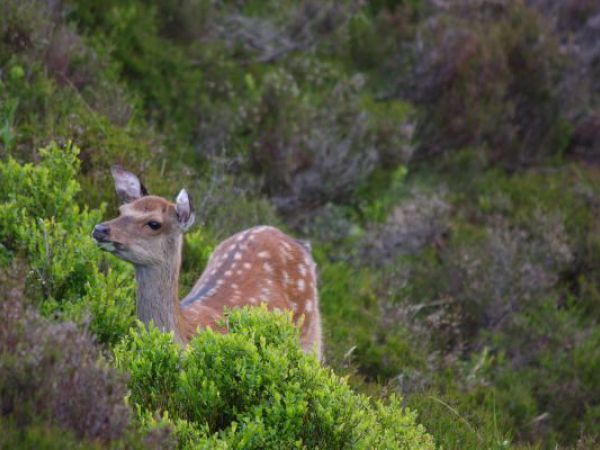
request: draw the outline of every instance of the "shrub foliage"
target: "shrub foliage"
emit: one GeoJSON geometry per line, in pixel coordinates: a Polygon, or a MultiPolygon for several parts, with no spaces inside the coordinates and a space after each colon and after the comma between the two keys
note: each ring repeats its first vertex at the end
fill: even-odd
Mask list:
{"type": "Polygon", "coordinates": [[[40,151],[41,162],[37,165],[27,164],[22,165],[12,158],[0,162],[0,248],[6,256],[19,255],[25,257],[30,268],[28,276],[27,292],[40,306],[45,313],[63,313],[66,317],[82,319],[87,312],[91,313],[91,329],[102,342],[115,343],[127,330],[132,323],[133,305],[133,290],[132,271],[125,265],[112,261],[109,268],[105,263],[105,258],[93,242],[90,234],[95,224],[101,223],[105,208],[91,210],[78,205],[77,198],[80,186],[76,179],[79,169],[78,149],[69,144],[62,149],[55,143],[40,151]]]}
{"type": "Polygon", "coordinates": [[[233,310],[224,321],[229,333],[221,335],[210,330],[202,331],[184,351],[166,335],[153,328],[146,330],[141,327],[116,349],[116,365],[130,373],[131,401],[138,405],[142,418],[153,412],[165,418],[167,412],[185,446],[215,448],[321,448],[326,449],[357,448],[421,449],[434,448],[432,439],[415,421],[415,414],[403,408],[399,400],[392,396],[385,404],[379,400],[373,405],[368,398],[352,391],[346,381],[321,366],[315,358],[304,354],[298,344],[297,332],[289,316],[269,313],[264,309],[233,310]]]}

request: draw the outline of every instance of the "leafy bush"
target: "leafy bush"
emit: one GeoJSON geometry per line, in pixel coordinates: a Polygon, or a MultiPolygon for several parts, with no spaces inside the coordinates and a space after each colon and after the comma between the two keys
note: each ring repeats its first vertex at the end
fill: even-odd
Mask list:
{"type": "Polygon", "coordinates": [[[21,165],[12,158],[0,162],[0,232],[0,242],[7,255],[24,255],[30,268],[27,286],[28,295],[37,302],[45,313],[63,312],[68,317],[81,319],[87,311],[91,312],[91,329],[102,342],[115,343],[126,331],[132,323],[133,307],[133,275],[130,267],[117,261],[111,262],[111,268],[106,267],[105,258],[92,240],[90,233],[94,226],[102,221],[104,208],[96,210],[82,209],[76,204],[80,187],[75,178],[79,170],[78,149],[70,145],[62,149],[54,144],[40,151],[41,160],[38,165],[21,165]]]}
{"type": "Polygon", "coordinates": [[[131,91],[135,92],[144,103],[144,110],[150,120],[157,122],[161,128],[168,129],[179,136],[189,134],[195,125],[194,120],[197,115],[197,101],[202,83],[202,74],[185,60],[185,51],[167,39],[163,39],[160,33],[163,19],[174,16],[172,9],[161,8],[144,1],[137,1],[126,4],[116,1],[103,2],[101,5],[84,0],[69,1],[72,6],[69,10],[70,18],[88,32],[93,31],[96,39],[106,49],[106,41],[111,43],[110,56],[118,65],[119,73],[128,84],[131,91]]]}
{"type": "Polygon", "coordinates": [[[143,418],[156,413],[173,421],[183,447],[200,446],[218,448],[434,448],[433,441],[415,421],[415,414],[402,408],[399,400],[392,397],[386,406],[380,400],[373,406],[366,397],[352,392],[346,382],[321,366],[314,357],[304,355],[298,344],[298,336],[289,316],[269,313],[264,309],[233,310],[226,318],[227,335],[202,330],[185,351],[172,342],[172,338],[153,328],[146,331],[143,327],[131,334],[129,339],[117,347],[115,359],[118,366],[130,373],[131,399],[138,407],[143,418]]]}

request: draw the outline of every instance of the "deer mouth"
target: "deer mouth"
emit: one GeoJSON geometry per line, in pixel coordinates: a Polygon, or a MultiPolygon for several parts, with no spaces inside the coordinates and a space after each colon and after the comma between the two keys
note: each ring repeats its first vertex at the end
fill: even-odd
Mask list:
{"type": "Polygon", "coordinates": [[[97,246],[101,249],[108,252],[112,253],[116,252],[116,248],[113,242],[107,241],[97,241],[97,246]]]}
{"type": "Polygon", "coordinates": [[[100,237],[94,236],[94,239],[98,247],[103,250],[111,253],[115,253],[123,249],[123,244],[110,240],[105,237],[100,237]]]}

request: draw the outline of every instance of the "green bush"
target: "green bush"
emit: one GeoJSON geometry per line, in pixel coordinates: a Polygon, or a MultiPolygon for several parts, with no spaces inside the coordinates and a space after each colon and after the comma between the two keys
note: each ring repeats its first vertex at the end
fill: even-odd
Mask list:
{"type": "Polygon", "coordinates": [[[63,148],[53,144],[40,151],[41,162],[37,165],[27,164],[22,165],[12,158],[0,162],[0,247],[9,259],[18,254],[26,259],[30,269],[28,274],[27,293],[46,314],[61,312],[67,317],[80,320],[91,311],[91,329],[102,342],[115,343],[132,324],[134,306],[133,297],[133,274],[129,266],[115,260],[107,267],[105,257],[92,240],[90,232],[96,224],[101,222],[104,214],[104,207],[94,210],[79,207],[77,200],[80,187],[76,179],[79,169],[78,149],[70,145],[63,148]]]}
{"type": "Polygon", "coordinates": [[[142,418],[157,414],[173,422],[182,447],[229,448],[353,448],[404,448],[408,449],[435,448],[432,439],[415,421],[415,414],[402,408],[400,401],[392,397],[386,405],[379,401],[372,405],[367,397],[353,392],[344,380],[321,366],[314,357],[304,355],[298,344],[298,336],[289,316],[269,313],[264,309],[233,310],[224,321],[228,334],[216,333],[210,330],[201,331],[185,351],[175,344],[171,337],[153,328],[134,331],[115,351],[115,360],[118,366],[130,373],[131,401],[137,406],[142,418]]]}

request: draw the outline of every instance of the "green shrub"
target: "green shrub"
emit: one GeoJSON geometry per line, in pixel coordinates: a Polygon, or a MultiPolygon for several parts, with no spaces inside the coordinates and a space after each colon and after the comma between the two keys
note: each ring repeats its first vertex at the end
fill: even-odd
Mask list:
{"type": "MultiPolygon", "coordinates": [[[[182,15],[184,8],[178,8],[165,2],[158,5],[142,1],[133,1],[126,4],[116,1],[108,1],[101,4],[84,0],[73,0],[68,2],[71,6],[68,17],[79,26],[82,32],[92,33],[95,46],[104,49],[109,49],[111,58],[118,66],[118,71],[121,77],[128,85],[129,90],[136,93],[143,102],[147,119],[158,123],[160,127],[183,137],[190,135],[194,130],[198,116],[198,99],[201,93],[203,73],[186,59],[185,47],[174,43],[161,34],[166,26],[174,26],[169,21],[175,20],[182,15]]],[[[198,19],[203,16],[203,5],[199,4],[197,8],[189,8],[194,5],[186,5],[198,19]]],[[[194,25],[199,28],[203,20],[197,20],[194,25]]],[[[195,33],[203,34],[196,28],[195,33]]]]}
{"type": "Polygon", "coordinates": [[[264,309],[253,308],[232,311],[224,321],[228,334],[216,333],[210,330],[201,331],[185,351],[175,344],[170,337],[154,328],[134,330],[128,340],[117,347],[115,357],[116,365],[130,373],[131,401],[138,406],[142,417],[148,417],[148,413],[156,413],[173,421],[183,447],[196,446],[227,448],[407,448],[434,448],[433,441],[415,421],[415,414],[402,408],[399,400],[392,397],[386,405],[378,401],[373,406],[366,397],[352,392],[345,380],[336,376],[329,370],[321,367],[314,357],[304,355],[298,344],[298,336],[289,316],[269,313],[264,309]]]}
{"type": "Polygon", "coordinates": [[[132,323],[134,306],[133,297],[133,276],[130,266],[116,261],[111,261],[111,268],[106,268],[105,257],[93,242],[90,233],[94,226],[102,221],[105,207],[95,210],[79,207],[76,200],[80,187],[76,179],[79,170],[78,149],[70,145],[62,149],[54,144],[40,151],[41,161],[38,165],[26,164],[22,165],[11,158],[0,163],[0,242],[8,255],[21,255],[25,257],[30,268],[27,286],[28,295],[37,302],[46,314],[61,312],[67,317],[81,320],[88,311],[92,313],[90,327],[102,342],[115,343],[127,330],[132,323]]]}

